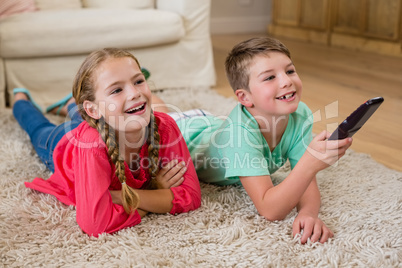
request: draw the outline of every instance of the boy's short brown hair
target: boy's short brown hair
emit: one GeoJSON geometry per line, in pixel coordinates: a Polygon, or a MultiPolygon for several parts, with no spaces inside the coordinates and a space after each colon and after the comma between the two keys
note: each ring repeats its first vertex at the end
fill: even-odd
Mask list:
{"type": "Polygon", "coordinates": [[[231,51],[228,55],[225,62],[225,70],[227,78],[233,90],[235,91],[238,89],[244,89],[249,90],[249,67],[254,58],[258,55],[262,54],[266,55],[270,52],[275,51],[285,54],[291,59],[290,52],[285,45],[278,40],[274,38],[268,37],[255,37],[239,43],[233,47],[231,51]]]}

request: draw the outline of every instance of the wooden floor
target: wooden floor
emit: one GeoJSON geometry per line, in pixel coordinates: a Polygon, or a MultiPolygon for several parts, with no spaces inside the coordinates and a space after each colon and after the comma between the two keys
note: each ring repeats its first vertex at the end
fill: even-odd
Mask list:
{"type": "MultiPolygon", "coordinates": [[[[314,134],[326,129],[332,132],[336,127],[342,121],[361,104],[368,99],[373,97],[382,96],[385,100],[378,110],[355,136],[353,144],[351,148],[355,151],[369,154],[377,161],[391,168],[402,171],[402,58],[385,56],[364,52],[359,52],[279,38],[290,50],[298,73],[303,83],[303,93],[302,100],[313,110],[315,123],[313,128],[314,134]]],[[[213,35],[212,39],[217,78],[216,92],[228,97],[235,97],[228,83],[224,71],[224,61],[229,50],[237,43],[259,34],[247,35],[213,35]]]]}

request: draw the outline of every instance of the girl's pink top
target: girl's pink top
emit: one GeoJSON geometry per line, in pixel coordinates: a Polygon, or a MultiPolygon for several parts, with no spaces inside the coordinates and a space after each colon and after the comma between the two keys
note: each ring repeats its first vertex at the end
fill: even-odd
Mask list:
{"type": "MultiPolygon", "coordinates": [[[[56,146],[53,156],[55,171],[49,179],[36,178],[31,182],[25,182],[26,187],[53,195],[66,205],[74,205],[76,209],[76,220],[83,231],[90,235],[97,236],[102,233],[112,233],[124,228],[133,226],[141,222],[141,218],[137,210],[131,214],[127,214],[121,205],[113,203],[109,190],[121,190],[121,184],[115,174],[115,170],[108,157],[106,145],[102,140],[97,130],[89,126],[88,122],[83,122],[75,129],[67,133],[56,146]]],[[[174,196],[171,214],[186,212],[199,208],[201,201],[201,194],[199,182],[186,144],[174,120],[168,114],[154,112],[159,129],[160,139],[160,146],[159,153],[160,165],[175,159],[186,162],[187,168],[183,183],[177,187],[170,188],[174,196]]],[[[125,162],[125,169],[128,185],[137,189],[146,188],[150,180],[150,176],[148,172],[148,146],[145,142],[140,151],[141,165],[140,171],[133,174],[125,162]]]]}

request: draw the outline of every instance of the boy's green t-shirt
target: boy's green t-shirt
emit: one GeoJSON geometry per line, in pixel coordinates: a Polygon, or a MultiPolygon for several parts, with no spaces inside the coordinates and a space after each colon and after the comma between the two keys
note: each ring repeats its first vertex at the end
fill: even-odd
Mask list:
{"type": "Polygon", "coordinates": [[[235,107],[226,119],[214,116],[201,116],[186,118],[176,121],[188,146],[200,180],[204,182],[222,185],[234,184],[239,182],[239,176],[259,176],[272,174],[289,160],[292,169],[295,166],[305,151],[312,139],[313,114],[304,102],[300,102],[297,111],[289,115],[288,124],[280,142],[272,152],[263,136],[256,120],[246,109],[243,105],[239,104],[235,107]]]}

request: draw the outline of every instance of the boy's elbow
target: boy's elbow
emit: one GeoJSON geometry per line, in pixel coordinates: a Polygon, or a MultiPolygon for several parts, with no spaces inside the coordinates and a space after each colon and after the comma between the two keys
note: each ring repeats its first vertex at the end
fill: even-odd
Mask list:
{"type": "Polygon", "coordinates": [[[287,214],[282,213],[270,210],[258,210],[258,213],[266,219],[266,220],[271,221],[277,221],[284,220],[286,218],[287,214]]]}
{"type": "Polygon", "coordinates": [[[280,221],[285,219],[285,217],[281,216],[274,217],[270,216],[266,216],[262,215],[263,216],[265,216],[263,217],[269,221],[273,221],[271,222],[276,221],[280,221]]]}

